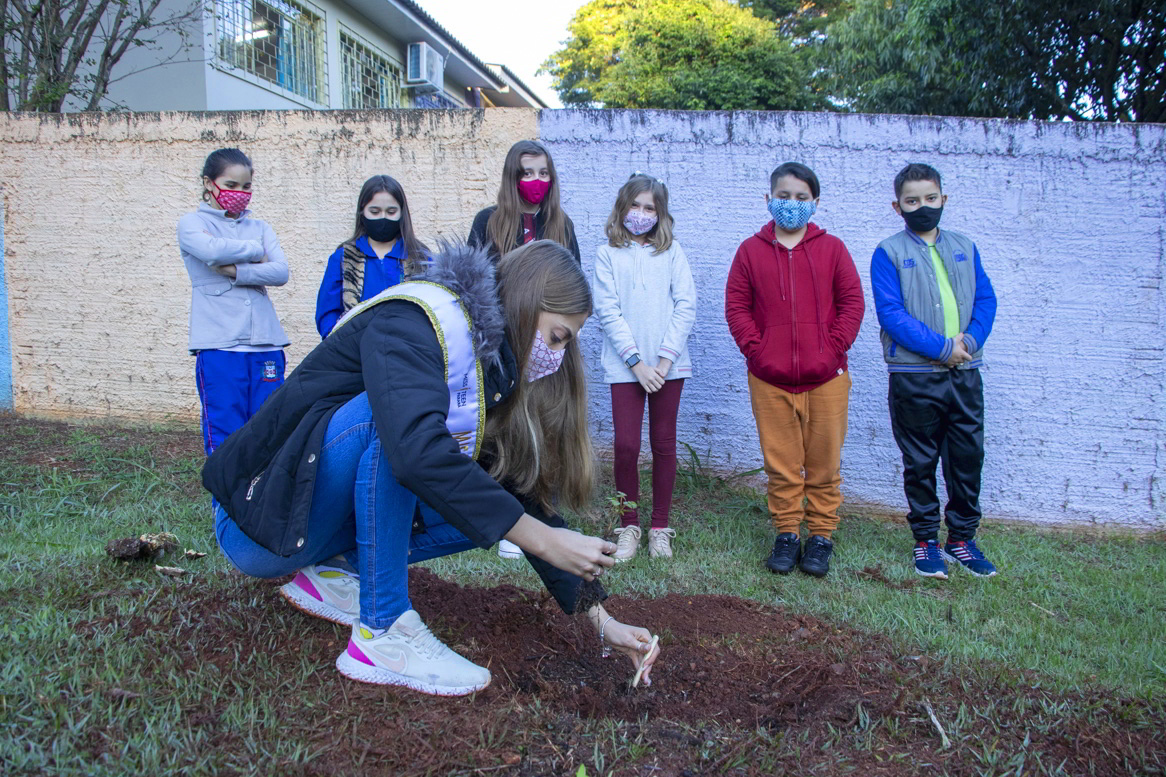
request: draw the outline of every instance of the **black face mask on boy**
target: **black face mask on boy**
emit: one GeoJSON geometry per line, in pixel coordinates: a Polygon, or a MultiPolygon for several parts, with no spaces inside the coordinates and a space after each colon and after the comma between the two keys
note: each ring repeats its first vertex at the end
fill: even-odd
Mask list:
{"type": "Polygon", "coordinates": [[[901,215],[908,229],[917,233],[926,233],[936,228],[941,218],[943,207],[922,206],[913,211],[902,211],[901,215]]]}
{"type": "Polygon", "coordinates": [[[390,242],[396,239],[400,233],[400,219],[394,220],[386,218],[380,218],[370,219],[362,215],[362,222],[367,235],[369,238],[378,242],[390,242]]]}

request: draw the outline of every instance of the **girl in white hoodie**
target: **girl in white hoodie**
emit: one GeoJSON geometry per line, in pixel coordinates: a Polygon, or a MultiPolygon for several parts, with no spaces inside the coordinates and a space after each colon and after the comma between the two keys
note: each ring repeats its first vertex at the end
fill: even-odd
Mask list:
{"type": "MultiPolygon", "coordinates": [[[[685,379],[693,373],[686,343],[696,317],[696,292],[687,259],[681,245],[672,239],[673,220],[668,211],[668,191],[662,181],[637,172],[621,187],[606,225],[608,243],[598,247],[593,286],[595,312],[605,333],[602,355],[605,382],[611,384],[614,435],[616,488],[631,502],[639,501],[639,458],[645,399],[648,407],[652,465],[653,505],[648,543],[650,556],[670,558],[673,529],[669,528],[669,514],[676,474],[676,427],[679,401],[685,379]]],[[[642,534],[637,509],[624,509],[614,559],[625,562],[635,556],[642,534]]]]}

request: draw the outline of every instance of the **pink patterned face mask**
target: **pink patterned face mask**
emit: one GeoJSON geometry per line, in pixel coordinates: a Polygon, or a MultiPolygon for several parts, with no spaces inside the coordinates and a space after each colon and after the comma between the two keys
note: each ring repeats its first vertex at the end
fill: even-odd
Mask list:
{"type": "Polygon", "coordinates": [[[250,191],[224,190],[212,182],[217,192],[213,195],[216,202],[225,210],[230,213],[242,213],[247,207],[252,195],[250,191]]]}
{"type": "Polygon", "coordinates": [[[566,349],[552,350],[546,343],[540,330],[536,330],[535,337],[527,367],[527,381],[531,382],[555,373],[561,365],[565,357],[566,349]]]}
{"type": "Polygon", "coordinates": [[[623,223],[624,227],[631,233],[638,236],[645,234],[655,227],[658,221],[656,214],[648,214],[640,210],[629,210],[623,223]]]}

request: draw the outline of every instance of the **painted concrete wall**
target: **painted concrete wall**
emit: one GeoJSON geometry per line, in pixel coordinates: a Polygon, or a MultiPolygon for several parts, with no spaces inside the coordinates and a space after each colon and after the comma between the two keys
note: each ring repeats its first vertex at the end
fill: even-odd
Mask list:
{"type": "MultiPolygon", "coordinates": [[[[815,220],[847,242],[867,290],[868,315],[850,358],[854,385],[844,467],[846,498],[902,509],[899,457],[889,430],[877,324],[869,293],[869,257],[878,240],[902,227],[890,208],[892,175],[908,160],[928,161],[941,169],[950,199],[942,223],[976,238],[1001,300],[996,328],[986,348],[987,457],[983,506],[990,515],[1040,521],[1101,521],[1160,527],[1166,522],[1160,461],[1166,461],[1166,355],[1162,352],[1166,317],[1166,126],[1050,124],[951,119],[800,114],[587,112],[498,110],[442,111],[31,116],[0,114],[0,154],[6,162],[4,256],[12,362],[12,402],[17,412],[62,417],[193,421],[197,405],[185,343],[190,289],[174,241],[175,220],[198,201],[198,169],[208,151],[227,144],[244,146],[256,162],[255,212],[274,226],[291,261],[292,281],[271,294],[292,339],[290,365],[315,344],[314,297],[329,252],[350,233],[358,185],[370,174],[388,172],[403,181],[424,238],[465,236],[475,211],[494,200],[503,156],[514,140],[540,136],[552,149],[589,272],[615,192],[633,169],[651,172],[670,184],[678,236],[692,261],[700,296],[698,323],[690,345],[696,375],[685,389],[679,438],[722,467],[745,471],[761,464],[742,362],[723,321],[723,284],[737,244],[768,220],[763,201],[771,168],[792,158],[813,166],[823,182],[822,205],[815,220]]],[[[594,383],[591,406],[601,445],[611,438],[607,386],[594,383]]],[[[593,324],[585,330],[587,354],[597,359],[600,333],[593,324]]]]}
{"type": "Polygon", "coordinates": [[[12,401],[15,412],[67,418],[115,418],[189,422],[198,417],[192,358],[186,352],[190,286],[178,252],[174,230],[179,216],[197,206],[201,189],[198,175],[207,153],[225,145],[241,145],[256,163],[253,209],[273,226],[289,259],[292,281],[270,293],[290,338],[289,365],[295,363],[319,341],[314,326],[315,295],[330,252],[352,233],[358,189],[367,177],[385,172],[403,182],[422,239],[465,237],[475,212],[495,200],[504,154],[515,141],[538,134],[535,110],[488,110],[192,114],[78,114],[50,116],[0,114],[0,155],[8,172],[1,184],[6,222],[3,267],[10,305],[7,319],[12,343],[12,401]]]}
{"type": "Polygon", "coordinates": [[[0,411],[12,411],[12,358],[9,331],[9,324],[7,286],[5,271],[4,250],[4,209],[0,205],[0,411]]]}
{"type": "MultiPolygon", "coordinates": [[[[901,461],[890,431],[886,399],[887,382],[869,284],[870,257],[879,240],[903,227],[891,208],[893,175],[908,161],[925,161],[941,169],[949,197],[942,224],[975,237],[999,297],[999,313],[986,352],[986,452],[983,505],[990,515],[1038,521],[1103,521],[1160,526],[1165,522],[1166,404],[1163,393],[1166,310],[1166,127],[1035,123],[862,115],[547,111],[542,114],[541,137],[551,148],[563,183],[565,207],[577,226],[586,264],[590,264],[617,189],[634,169],[649,172],[668,183],[678,238],[691,260],[700,298],[698,320],[690,345],[696,375],[685,388],[678,436],[704,456],[740,471],[761,463],[744,366],[723,318],[724,282],[738,243],[769,220],[763,199],[771,170],[785,160],[811,165],[823,184],[816,222],[843,239],[855,259],[867,293],[867,316],[850,358],[853,383],[849,432],[843,458],[846,497],[902,509],[901,461]]],[[[592,407],[604,440],[610,437],[610,401],[604,385],[593,386],[592,407]]],[[[600,333],[591,328],[587,350],[597,358],[600,333]]]]}

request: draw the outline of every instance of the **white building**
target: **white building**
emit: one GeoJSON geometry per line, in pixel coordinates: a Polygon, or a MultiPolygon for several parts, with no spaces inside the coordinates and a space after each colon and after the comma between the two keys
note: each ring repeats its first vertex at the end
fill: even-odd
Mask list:
{"type": "Polygon", "coordinates": [[[542,101],[505,66],[485,64],[411,0],[192,0],[162,0],[154,19],[190,12],[190,21],[160,37],[157,48],[130,50],[114,70],[115,79],[102,106],[137,111],[170,110],[366,109],[389,108],[547,107],[542,101]]]}

